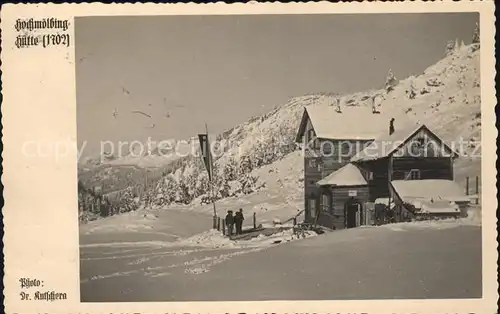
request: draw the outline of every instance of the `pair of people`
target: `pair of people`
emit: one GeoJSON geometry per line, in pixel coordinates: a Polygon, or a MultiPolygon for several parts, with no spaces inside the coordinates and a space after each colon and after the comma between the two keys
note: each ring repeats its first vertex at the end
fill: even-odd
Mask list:
{"type": "Polygon", "coordinates": [[[242,210],[242,208],[241,207],[237,213],[233,216],[233,211],[229,210],[225,218],[225,222],[227,227],[228,232],[228,236],[231,236],[233,233],[233,228],[236,227],[236,234],[241,234],[242,232],[242,226],[244,218],[242,210]]]}

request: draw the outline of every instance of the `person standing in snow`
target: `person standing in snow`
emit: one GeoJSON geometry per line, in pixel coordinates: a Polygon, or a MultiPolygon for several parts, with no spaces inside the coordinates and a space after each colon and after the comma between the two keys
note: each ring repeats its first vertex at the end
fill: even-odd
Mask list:
{"type": "Polygon", "coordinates": [[[242,208],[240,208],[238,212],[235,214],[234,221],[236,225],[236,233],[238,234],[242,234],[242,226],[244,218],[242,210],[242,208]]]}
{"type": "Polygon", "coordinates": [[[233,212],[230,210],[229,210],[225,218],[225,222],[227,227],[228,232],[228,236],[231,236],[233,233],[234,219],[233,212]]]}

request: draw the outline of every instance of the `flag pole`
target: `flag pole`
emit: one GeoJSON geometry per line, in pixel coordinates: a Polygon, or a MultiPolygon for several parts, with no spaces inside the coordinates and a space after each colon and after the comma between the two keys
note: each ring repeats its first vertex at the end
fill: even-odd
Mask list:
{"type": "MultiPolygon", "coordinates": [[[[211,157],[211,152],[212,151],[207,152],[207,156],[210,156],[210,169],[207,171],[211,172],[211,176],[209,176],[210,180],[211,196],[213,207],[213,212],[214,210],[213,216],[214,224],[214,228],[216,228],[217,213],[216,209],[215,200],[214,186],[213,181],[214,172],[213,169],[213,161],[211,157]]],[[[209,141],[209,136],[207,123],[205,123],[205,129],[207,136],[207,143],[211,143],[209,141]]],[[[207,148],[210,150],[210,145],[207,145],[207,148]]]]}

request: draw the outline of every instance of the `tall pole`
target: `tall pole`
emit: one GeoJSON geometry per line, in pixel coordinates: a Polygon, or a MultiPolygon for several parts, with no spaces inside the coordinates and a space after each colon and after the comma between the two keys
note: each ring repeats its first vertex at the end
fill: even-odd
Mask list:
{"type": "MultiPolygon", "coordinates": [[[[214,223],[215,225],[215,220],[217,216],[217,214],[215,202],[215,197],[213,179],[214,172],[213,169],[213,161],[212,159],[210,145],[207,145],[208,152],[206,152],[208,157],[209,155],[210,157],[210,161],[209,165],[210,169],[208,169],[209,173],[210,182],[212,201],[214,214],[213,215],[214,219],[214,223]]],[[[211,143],[209,141],[209,136],[207,123],[205,123],[206,132],[207,136],[207,143],[211,143]]]]}
{"type": "Polygon", "coordinates": [[[147,167],[146,168],[146,172],[145,181],[146,179],[145,188],[145,196],[147,204],[146,208],[148,208],[150,205],[149,201],[150,203],[148,192],[148,186],[149,184],[148,179],[148,175],[149,171],[147,167]]]}

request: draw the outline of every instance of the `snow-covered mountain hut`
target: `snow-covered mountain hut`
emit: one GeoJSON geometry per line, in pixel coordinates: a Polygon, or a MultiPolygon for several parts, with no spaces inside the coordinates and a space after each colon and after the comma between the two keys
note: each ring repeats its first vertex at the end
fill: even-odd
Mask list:
{"type": "Polygon", "coordinates": [[[334,229],[350,228],[368,223],[366,208],[366,204],[381,199],[388,199],[388,207],[392,209],[395,221],[403,221],[413,216],[422,214],[449,215],[458,215],[469,202],[458,185],[454,182],[453,164],[458,154],[424,124],[417,125],[398,116],[396,120],[388,113],[373,114],[368,108],[350,108],[340,113],[334,113],[332,107],[306,107],[298,132],[296,140],[302,143],[304,154],[304,177],[305,221],[334,229]],[[415,195],[408,196],[407,181],[412,181],[410,190],[415,190],[415,195]]]}

